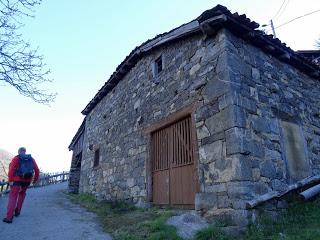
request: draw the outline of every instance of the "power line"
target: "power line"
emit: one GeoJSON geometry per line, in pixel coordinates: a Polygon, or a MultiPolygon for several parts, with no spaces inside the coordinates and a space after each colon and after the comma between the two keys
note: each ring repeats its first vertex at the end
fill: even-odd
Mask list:
{"type": "Polygon", "coordinates": [[[276,18],[280,18],[281,15],[285,12],[286,8],[287,7],[290,0],[288,0],[283,8],[281,12],[278,16],[273,19],[274,21],[275,19],[276,18]]]}
{"type": "MultiPolygon", "coordinates": [[[[288,21],[279,25],[274,27],[274,29],[280,28],[281,27],[292,22],[296,20],[310,15],[314,13],[320,12],[320,9],[316,10],[312,12],[310,12],[306,14],[299,16],[288,21]]],[[[272,30],[272,28],[268,28],[270,29],[265,29],[266,32],[268,32],[272,30]]],[[[271,26],[271,24],[265,24],[264,27],[271,26]]]]}
{"type": "Polygon", "coordinates": [[[308,13],[295,18],[288,21],[282,24],[279,24],[281,25],[275,27],[275,29],[279,28],[292,22],[296,20],[310,15],[315,13],[320,12],[320,9],[313,11],[308,13]]]}
{"type": "Polygon", "coordinates": [[[284,12],[290,0],[284,0],[281,5],[276,14],[270,19],[270,23],[268,24],[263,24],[262,27],[265,27],[273,25],[271,23],[271,21],[275,20],[275,19],[280,17],[284,12]]]}
{"type": "Polygon", "coordinates": [[[284,0],[281,5],[277,12],[271,19],[274,19],[280,12],[283,6],[286,1],[287,0],[284,0]]]}

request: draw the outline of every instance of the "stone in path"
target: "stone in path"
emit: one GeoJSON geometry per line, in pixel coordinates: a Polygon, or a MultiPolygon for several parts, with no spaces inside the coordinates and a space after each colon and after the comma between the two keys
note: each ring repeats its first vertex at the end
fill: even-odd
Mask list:
{"type": "Polygon", "coordinates": [[[1,221],[5,214],[7,202],[7,197],[0,197],[0,215],[1,219],[0,226],[0,240],[13,240],[17,239],[22,240],[57,240],[61,239],[70,240],[112,240],[109,235],[104,233],[98,223],[95,215],[78,206],[71,203],[64,194],[63,191],[67,189],[67,183],[61,183],[45,187],[28,190],[24,206],[21,214],[18,218],[14,218],[13,224],[6,224],[1,221]]]}

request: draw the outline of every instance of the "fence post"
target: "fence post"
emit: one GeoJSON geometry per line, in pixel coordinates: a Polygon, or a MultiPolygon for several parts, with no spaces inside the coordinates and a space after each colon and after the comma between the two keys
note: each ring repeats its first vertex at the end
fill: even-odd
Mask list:
{"type": "Polygon", "coordinates": [[[4,192],[3,191],[5,180],[3,179],[1,183],[1,187],[0,192],[4,192]]]}

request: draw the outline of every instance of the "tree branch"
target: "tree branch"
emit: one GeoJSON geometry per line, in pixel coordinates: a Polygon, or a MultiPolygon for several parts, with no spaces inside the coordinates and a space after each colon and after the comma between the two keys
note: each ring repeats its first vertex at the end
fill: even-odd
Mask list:
{"type": "Polygon", "coordinates": [[[50,70],[46,69],[46,65],[43,62],[43,56],[38,53],[38,49],[32,49],[29,43],[24,41],[18,31],[23,26],[18,20],[23,16],[32,17],[33,10],[35,6],[40,4],[42,0],[0,0],[0,81],[10,85],[18,90],[20,94],[21,94],[32,99],[36,102],[44,104],[50,104],[56,98],[56,93],[51,93],[40,87],[44,84],[53,81],[47,77],[49,76],[50,70]]]}

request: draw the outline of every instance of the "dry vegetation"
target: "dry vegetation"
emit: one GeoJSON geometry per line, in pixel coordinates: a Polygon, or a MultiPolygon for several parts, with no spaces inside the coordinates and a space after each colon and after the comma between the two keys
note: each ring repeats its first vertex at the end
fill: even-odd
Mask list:
{"type": "Polygon", "coordinates": [[[9,164],[13,156],[12,154],[2,149],[0,149],[0,181],[4,180],[3,179],[7,180],[7,174],[9,166],[9,164]]]}

